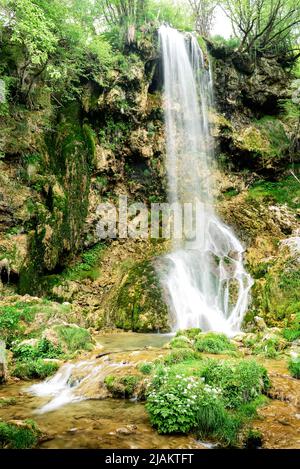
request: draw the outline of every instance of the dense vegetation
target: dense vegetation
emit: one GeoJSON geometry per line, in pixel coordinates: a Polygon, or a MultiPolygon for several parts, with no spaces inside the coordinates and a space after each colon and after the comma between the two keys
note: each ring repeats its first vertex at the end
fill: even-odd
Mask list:
{"type": "MultiPolygon", "coordinates": [[[[254,280],[251,303],[243,326],[245,334],[233,341],[223,334],[201,332],[198,328],[178,332],[158,358],[139,362],[131,372],[109,374],[102,383],[110,398],[137,398],[145,402],[151,424],[161,434],[194,434],[196,438],[213,440],[224,446],[247,446],[252,440],[261,445],[261,436],[252,426],[261,406],[270,405],[266,396],[275,397],[267,370],[275,359],[289,376],[283,375],[289,384],[299,381],[300,295],[299,291],[300,139],[300,47],[299,40],[300,6],[296,0],[112,0],[0,0],[0,365],[8,363],[8,374],[0,368],[0,381],[43,379],[55,373],[63,362],[91,352],[95,346],[94,335],[104,328],[140,332],[169,332],[169,318],[164,296],[156,271],[159,256],[168,249],[164,241],[100,240],[95,235],[98,202],[115,202],[118,195],[125,193],[129,200],[148,204],[166,201],[165,147],[162,106],[162,84],[157,29],[163,22],[186,32],[196,31],[207,63],[211,61],[216,93],[216,109],[210,111],[210,124],[216,137],[216,159],[219,165],[216,206],[225,221],[235,229],[246,248],[245,263],[254,280]],[[232,37],[213,36],[213,23],[218,12],[223,11],[232,24],[232,37]]],[[[42,433],[32,421],[14,422],[0,420],[0,448],[30,448],[38,445],[42,433]]],[[[19,398],[0,397],[0,409],[7,409],[17,403],[19,398]]],[[[235,285],[229,295],[235,296],[235,285]]]]}

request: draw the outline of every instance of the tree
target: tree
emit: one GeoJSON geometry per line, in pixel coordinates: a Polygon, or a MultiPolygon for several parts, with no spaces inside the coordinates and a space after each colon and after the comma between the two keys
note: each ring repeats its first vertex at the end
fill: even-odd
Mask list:
{"type": "Polygon", "coordinates": [[[217,0],[188,0],[189,5],[192,11],[195,23],[196,31],[201,35],[205,37],[209,37],[212,28],[214,17],[214,12],[217,5],[217,0]]]}
{"type": "Polygon", "coordinates": [[[27,97],[32,87],[34,80],[44,71],[47,66],[51,53],[53,53],[57,44],[57,38],[54,33],[54,23],[47,17],[41,8],[30,0],[16,0],[5,2],[6,12],[6,21],[5,26],[11,33],[9,37],[10,43],[13,47],[19,47],[20,52],[18,64],[18,74],[20,91],[25,93],[27,97]]]}
{"type": "Polygon", "coordinates": [[[226,14],[230,17],[233,27],[235,35],[241,39],[240,51],[255,53],[277,57],[281,56],[285,59],[287,58],[295,60],[299,55],[299,48],[297,44],[297,38],[299,34],[300,16],[300,5],[298,0],[222,0],[221,4],[226,14]]]}
{"type": "Polygon", "coordinates": [[[134,42],[136,33],[136,28],[142,24],[145,20],[146,14],[148,10],[148,0],[96,0],[95,5],[105,23],[112,28],[117,27],[124,37],[125,41],[129,45],[134,42]]]}

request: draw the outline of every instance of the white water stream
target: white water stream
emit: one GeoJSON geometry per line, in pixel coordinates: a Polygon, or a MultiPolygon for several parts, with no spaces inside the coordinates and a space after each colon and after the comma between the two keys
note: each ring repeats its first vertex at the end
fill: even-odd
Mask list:
{"type": "Polygon", "coordinates": [[[68,403],[75,402],[86,399],[93,398],[101,398],[101,384],[103,384],[105,377],[118,369],[128,365],[121,363],[112,363],[104,359],[100,360],[88,360],[75,363],[67,363],[62,366],[55,375],[40,383],[35,384],[26,389],[26,391],[39,397],[49,397],[50,399],[47,403],[35,412],[41,414],[47,412],[52,411],[68,403]]]}
{"type": "Polygon", "coordinates": [[[248,306],[249,293],[253,282],[243,265],[243,247],[230,228],[223,223],[215,213],[212,192],[214,185],[214,163],[213,141],[209,128],[208,112],[213,103],[213,86],[210,66],[206,65],[202,51],[193,35],[182,34],[168,26],[162,26],[159,31],[163,59],[165,112],[167,151],[167,167],[170,204],[192,204],[195,223],[194,236],[173,240],[173,250],[166,258],[168,266],[167,272],[161,276],[168,295],[172,319],[173,330],[199,327],[205,331],[210,330],[223,332],[231,336],[239,331],[243,318],[248,306]]]}

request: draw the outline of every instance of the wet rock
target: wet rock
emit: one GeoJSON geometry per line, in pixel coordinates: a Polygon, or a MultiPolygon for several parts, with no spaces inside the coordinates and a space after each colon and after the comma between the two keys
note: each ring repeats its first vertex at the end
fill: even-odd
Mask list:
{"type": "Polygon", "coordinates": [[[129,426],[118,428],[116,431],[117,434],[124,435],[130,435],[136,433],[136,431],[137,427],[134,425],[129,425],[129,426]]]}
{"type": "Polygon", "coordinates": [[[6,349],[4,341],[0,340],[0,383],[3,383],[7,381],[8,375],[7,360],[6,353],[6,349]]]}
{"type": "Polygon", "coordinates": [[[39,339],[32,338],[30,339],[26,339],[20,342],[18,345],[19,346],[28,345],[26,346],[34,347],[38,344],[39,340],[39,339]]]}
{"type": "Polygon", "coordinates": [[[267,326],[263,318],[258,316],[255,316],[254,319],[256,325],[258,329],[259,330],[263,331],[267,329],[267,326]]]}

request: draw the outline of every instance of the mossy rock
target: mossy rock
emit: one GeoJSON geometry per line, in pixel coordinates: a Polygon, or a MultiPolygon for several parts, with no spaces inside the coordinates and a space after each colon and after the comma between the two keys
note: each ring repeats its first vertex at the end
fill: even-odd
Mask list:
{"type": "Polygon", "coordinates": [[[163,294],[155,268],[151,261],[146,260],[135,264],[128,272],[118,288],[113,304],[113,310],[110,319],[118,328],[140,332],[167,332],[170,330],[168,322],[168,309],[164,300],[163,294]]]}
{"type": "Polygon", "coordinates": [[[24,421],[16,420],[17,421],[4,422],[0,421],[0,448],[13,449],[28,449],[36,447],[38,443],[41,433],[38,427],[34,421],[28,419],[24,421]]]}
{"type": "Polygon", "coordinates": [[[203,352],[215,354],[220,354],[228,352],[232,352],[236,351],[235,345],[227,338],[225,334],[221,334],[210,332],[206,333],[202,333],[197,336],[195,340],[195,349],[200,352],[203,352]]]}
{"type": "Polygon", "coordinates": [[[140,380],[139,376],[133,375],[117,376],[109,375],[105,378],[104,382],[108,390],[114,398],[129,398],[133,397],[137,389],[138,384],[140,380]]]}
{"type": "Polygon", "coordinates": [[[35,360],[29,360],[21,362],[17,362],[11,374],[16,377],[24,380],[39,379],[44,379],[49,376],[53,375],[58,369],[59,365],[57,361],[54,361],[39,359],[35,360]]]}
{"type": "Polygon", "coordinates": [[[177,336],[171,340],[170,345],[170,346],[172,349],[181,348],[191,348],[193,347],[193,343],[192,340],[187,337],[183,335],[179,335],[177,336]]]}
{"type": "Polygon", "coordinates": [[[252,290],[253,307],[265,321],[268,326],[288,327],[295,316],[300,314],[300,293],[299,289],[300,279],[300,270],[298,260],[294,258],[287,253],[281,253],[276,259],[269,263],[265,271],[265,275],[262,275],[261,278],[257,279],[252,290]]]}
{"type": "Polygon", "coordinates": [[[272,116],[266,116],[261,119],[252,121],[247,125],[233,127],[219,123],[219,129],[222,149],[228,154],[228,162],[232,163],[241,168],[243,167],[254,168],[258,171],[269,171],[276,172],[286,163],[286,159],[289,149],[290,141],[283,124],[279,119],[272,116]]]}

